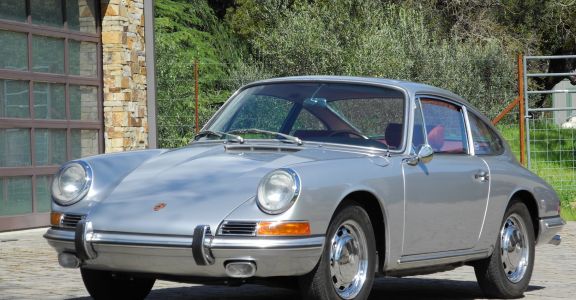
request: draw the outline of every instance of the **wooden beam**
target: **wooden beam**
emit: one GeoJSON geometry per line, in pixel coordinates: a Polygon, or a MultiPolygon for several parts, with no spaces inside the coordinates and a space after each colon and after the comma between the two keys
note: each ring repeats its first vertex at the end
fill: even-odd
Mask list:
{"type": "Polygon", "coordinates": [[[507,114],[516,106],[518,105],[520,101],[519,97],[516,97],[507,107],[492,120],[492,124],[495,125],[507,114]]]}

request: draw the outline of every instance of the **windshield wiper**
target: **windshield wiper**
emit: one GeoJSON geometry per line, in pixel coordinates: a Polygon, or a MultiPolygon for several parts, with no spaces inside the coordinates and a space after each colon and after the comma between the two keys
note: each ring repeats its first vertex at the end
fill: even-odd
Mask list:
{"type": "Polygon", "coordinates": [[[236,135],[228,133],[216,131],[204,130],[206,131],[201,131],[197,134],[194,136],[194,140],[197,140],[199,138],[209,136],[215,136],[219,138],[226,137],[228,141],[233,141],[237,142],[241,144],[244,143],[244,138],[238,135],[236,135]]]}
{"type": "Polygon", "coordinates": [[[277,132],[269,131],[260,129],[252,128],[250,129],[238,129],[230,131],[229,130],[228,134],[234,133],[232,134],[244,134],[248,133],[261,134],[265,134],[277,136],[284,138],[286,142],[287,141],[294,143],[298,145],[302,145],[303,143],[301,139],[297,137],[290,135],[277,132]]]}

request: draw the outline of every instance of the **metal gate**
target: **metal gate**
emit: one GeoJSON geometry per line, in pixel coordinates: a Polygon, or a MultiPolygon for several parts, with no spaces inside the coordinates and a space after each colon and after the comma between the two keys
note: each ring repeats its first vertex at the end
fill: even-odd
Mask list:
{"type": "Polygon", "coordinates": [[[562,77],[575,76],[576,73],[529,73],[530,63],[545,63],[550,60],[565,59],[576,59],[576,55],[565,55],[563,56],[525,56],[523,64],[524,68],[524,116],[526,120],[526,140],[527,164],[528,168],[543,178],[555,188],[561,199],[564,207],[576,206],[576,86],[572,86],[569,82],[562,81],[559,89],[545,90],[530,90],[528,78],[541,77],[562,77]],[[543,97],[548,97],[547,102],[549,107],[537,107],[536,101],[542,102],[543,97]]]}

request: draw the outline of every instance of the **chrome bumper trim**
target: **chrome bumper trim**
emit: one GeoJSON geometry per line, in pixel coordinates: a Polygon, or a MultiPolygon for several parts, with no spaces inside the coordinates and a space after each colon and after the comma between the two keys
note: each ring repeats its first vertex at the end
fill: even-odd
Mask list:
{"type": "MultiPolygon", "coordinates": [[[[225,262],[251,260],[258,266],[255,276],[261,277],[278,276],[298,276],[306,274],[312,270],[320,258],[324,241],[324,236],[297,237],[269,237],[265,238],[249,237],[214,237],[204,250],[209,250],[214,260],[214,264],[199,265],[195,260],[193,252],[193,236],[172,235],[134,234],[132,233],[95,231],[85,240],[98,254],[95,258],[82,261],[82,265],[88,268],[104,270],[188,276],[203,277],[227,277],[225,262]]],[[[59,253],[69,253],[77,256],[78,252],[75,245],[75,231],[53,228],[44,235],[50,245],[59,253]]]]}
{"type": "MultiPolygon", "coordinates": [[[[326,237],[322,235],[317,235],[306,237],[291,237],[281,238],[273,237],[267,238],[245,237],[240,237],[236,238],[215,236],[209,246],[210,249],[218,250],[245,249],[295,249],[318,248],[322,248],[326,237]]],[[[171,247],[191,248],[193,243],[193,236],[175,235],[163,235],[141,234],[113,232],[94,231],[92,235],[85,241],[95,244],[138,246],[166,247],[173,248],[171,247]]],[[[75,238],[75,231],[55,229],[49,229],[44,236],[47,240],[74,242],[75,238]]]]}
{"type": "Polygon", "coordinates": [[[196,263],[203,266],[208,265],[214,264],[214,258],[212,253],[210,250],[210,244],[213,238],[210,227],[207,225],[199,225],[195,227],[192,245],[192,251],[193,257],[196,263]]]}
{"type": "Polygon", "coordinates": [[[86,222],[83,218],[78,224],[75,231],[75,242],[76,256],[82,260],[94,259],[97,254],[94,250],[92,246],[91,241],[93,233],[92,224],[91,222],[86,222]]]}
{"type": "Polygon", "coordinates": [[[74,242],[75,238],[75,232],[72,230],[67,230],[50,228],[43,236],[45,239],[50,240],[57,241],[70,242],[74,242]]]}
{"type": "Polygon", "coordinates": [[[322,236],[298,237],[298,238],[291,237],[279,239],[281,238],[232,238],[228,237],[224,238],[216,236],[211,243],[211,249],[286,249],[293,249],[316,248],[322,248],[326,237],[322,236]]]}
{"type": "Polygon", "coordinates": [[[122,245],[131,246],[140,246],[147,247],[145,246],[162,247],[174,247],[191,248],[193,238],[192,236],[178,235],[161,235],[143,234],[129,233],[111,232],[95,231],[92,236],[89,242],[96,244],[122,245]]]}
{"type": "Polygon", "coordinates": [[[566,224],[564,220],[559,216],[543,218],[539,219],[539,234],[538,238],[537,245],[548,244],[559,245],[561,241],[561,237],[557,234],[562,228],[566,224]]]}

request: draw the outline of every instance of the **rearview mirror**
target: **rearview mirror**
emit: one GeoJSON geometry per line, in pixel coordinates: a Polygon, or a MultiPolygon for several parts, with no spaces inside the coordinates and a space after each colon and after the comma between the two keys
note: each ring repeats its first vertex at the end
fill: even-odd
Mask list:
{"type": "Polygon", "coordinates": [[[418,154],[413,155],[407,159],[407,163],[410,165],[414,166],[418,164],[420,162],[425,163],[425,164],[431,161],[433,157],[434,151],[431,146],[427,144],[423,144],[418,148],[417,153],[418,154]]]}
{"type": "Polygon", "coordinates": [[[327,106],[327,99],[323,98],[308,98],[304,100],[303,105],[305,107],[315,107],[326,108],[327,106]]]}

